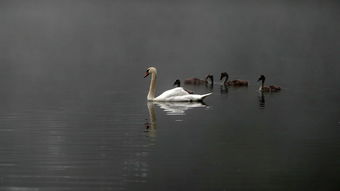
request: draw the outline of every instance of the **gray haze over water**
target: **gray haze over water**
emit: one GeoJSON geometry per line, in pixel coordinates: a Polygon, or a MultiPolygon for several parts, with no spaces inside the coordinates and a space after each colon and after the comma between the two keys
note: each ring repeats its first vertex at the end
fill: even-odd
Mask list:
{"type": "Polygon", "coordinates": [[[340,108],[340,1],[334,1],[129,1],[49,0],[5,1],[0,2],[0,190],[27,189],[60,190],[229,190],[339,190],[340,108]],[[146,104],[146,96],[150,79],[143,79],[145,71],[150,65],[158,68],[158,93],[171,88],[174,80],[195,77],[203,78],[208,73],[214,74],[216,84],[222,71],[228,72],[231,79],[249,79],[249,88],[228,88],[227,93],[217,83],[213,88],[205,87],[185,86],[199,93],[214,92],[206,101],[207,106],[194,106],[146,104]],[[267,76],[266,84],[280,85],[283,89],[281,93],[260,95],[257,91],[259,85],[256,81],[261,73],[267,76]]]}

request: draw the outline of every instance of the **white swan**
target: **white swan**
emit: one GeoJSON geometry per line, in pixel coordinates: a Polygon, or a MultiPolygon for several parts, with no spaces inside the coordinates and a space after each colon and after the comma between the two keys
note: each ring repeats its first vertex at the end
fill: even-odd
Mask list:
{"type": "Polygon", "coordinates": [[[148,102],[149,101],[160,101],[179,102],[186,102],[201,101],[206,97],[212,94],[213,93],[210,93],[202,95],[194,94],[190,94],[181,87],[177,87],[166,91],[157,97],[155,97],[156,91],[156,83],[157,71],[155,67],[150,67],[146,70],[146,74],[144,78],[151,74],[151,80],[149,90],[147,97],[148,102]]]}

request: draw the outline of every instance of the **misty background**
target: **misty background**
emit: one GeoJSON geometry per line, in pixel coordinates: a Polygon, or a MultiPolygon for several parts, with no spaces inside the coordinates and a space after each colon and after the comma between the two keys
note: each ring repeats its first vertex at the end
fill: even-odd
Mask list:
{"type": "Polygon", "coordinates": [[[254,83],[259,74],[266,74],[268,81],[296,88],[303,86],[312,87],[329,85],[339,87],[339,65],[340,35],[339,14],[340,3],[335,1],[191,1],[39,1],[0,1],[0,30],[1,87],[12,91],[23,83],[27,86],[70,86],[75,89],[106,84],[114,87],[122,85],[129,87],[145,84],[141,79],[147,66],[157,66],[160,75],[159,82],[163,85],[171,83],[177,78],[202,77],[208,72],[217,75],[224,70],[230,73],[231,77],[247,79],[254,83]]]}

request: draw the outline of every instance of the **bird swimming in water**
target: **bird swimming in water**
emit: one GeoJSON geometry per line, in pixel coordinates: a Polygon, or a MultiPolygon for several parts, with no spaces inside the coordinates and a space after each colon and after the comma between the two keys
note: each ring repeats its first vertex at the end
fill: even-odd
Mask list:
{"type": "Polygon", "coordinates": [[[277,92],[281,90],[282,89],[278,86],[271,85],[269,86],[264,86],[264,84],[266,77],[263,75],[261,75],[258,80],[259,81],[261,81],[261,85],[259,89],[259,91],[264,92],[277,92]]]}
{"type": "Polygon", "coordinates": [[[229,76],[228,73],[224,72],[222,72],[220,78],[221,81],[224,77],[225,79],[223,83],[224,85],[236,87],[244,86],[248,86],[248,81],[242,80],[236,80],[228,81],[229,76]]]}
{"type": "Polygon", "coordinates": [[[185,79],[184,82],[185,84],[200,85],[212,84],[214,83],[214,80],[213,75],[209,74],[205,77],[205,79],[204,80],[197,78],[193,78],[185,79]]]}

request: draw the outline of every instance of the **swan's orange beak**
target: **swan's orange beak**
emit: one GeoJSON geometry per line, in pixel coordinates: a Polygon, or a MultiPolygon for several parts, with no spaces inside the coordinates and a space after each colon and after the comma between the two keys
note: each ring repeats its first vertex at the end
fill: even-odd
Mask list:
{"type": "Polygon", "coordinates": [[[149,74],[147,71],[144,77],[144,78],[148,76],[149,74]]]}

